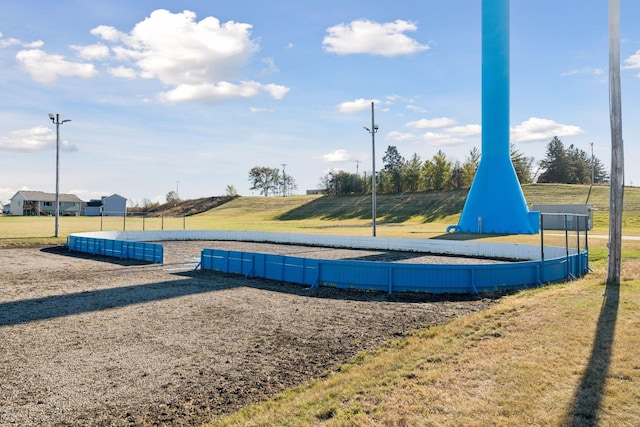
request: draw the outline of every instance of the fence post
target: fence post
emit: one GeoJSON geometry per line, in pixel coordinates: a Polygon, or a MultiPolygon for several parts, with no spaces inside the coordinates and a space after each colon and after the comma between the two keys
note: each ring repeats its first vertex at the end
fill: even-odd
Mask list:
{"type": "Polygon", "coordinates": [[[540,225],[541,243],[541,259],[544,261],[544,213],[541,212],[540,217],[540,225]]]}

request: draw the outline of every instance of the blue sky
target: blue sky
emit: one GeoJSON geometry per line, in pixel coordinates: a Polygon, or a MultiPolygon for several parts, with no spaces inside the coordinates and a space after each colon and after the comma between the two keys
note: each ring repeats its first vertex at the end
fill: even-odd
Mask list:
{"type": "MultiPolygon", "coordinates": [[[[18,189],[55,191],[55,128],[46,115],[53,112],[73,121],[60,126],[62,144],[60,192],[77,194],[82,200],[118,193],[136,203],[145,199],[161,201],[174,189],[185,199],[225,194],[226,185],[233,185],[241,195],[251,195],[248,172],[254,165],[283,169],[296,180],[299,194],[317,187],[321,177],[332,169],[371,174],[371,137],[362,127],[371,125],[370,102],[376,104],[376,163],[380,168],[385,147],[394,144],[406,159],[416,153],[425,161],[441,149],[452,161],[463,161],[473,147],[480,148],[481,98],[481,0],[333,1],[254,0],[180,1],[65,0],[47,4],[33,0],[3,0],[0,22],[0,201],[6,204],[18,189]]],[[[595,153],[609,169],[610,157],[607,8],[606,0],[516,0],[511,3],[511,140],[523,154],[543,160],[546,146],[554,135],[590,153],[591,142],[595,153]]],[[[640,113],[640,1],[622,0],[621,44],[623,117],[627,185],[640,185],[639,151],[640,113]]]]}

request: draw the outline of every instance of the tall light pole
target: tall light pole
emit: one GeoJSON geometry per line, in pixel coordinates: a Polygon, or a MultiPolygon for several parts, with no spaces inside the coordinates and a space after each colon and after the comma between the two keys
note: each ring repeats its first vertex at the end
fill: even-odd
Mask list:
{"type": "Polygon", "coordinates": [[[376,179],[375,156],[375,134],[378,130],[378,126],[375,124],[374,115],[374,102],[371,102],[371,129],[364,127],[365,130],[371,134],[372,140],[372,206],[372,236],[376,238],[376,179]]]}
{"type": "Polygon", "coordinates": [[[61,124],[72,121],[69,119],[60,121],[59,114],[49,114],[49,117],[56,126],[56,176],[55,199],[55,231],[54,236],[59,238],[59,216],[60,212],[59,189],[59,157],[60,137],[59,128],[61,124]]]}
{"type": "Polygon", "coordinates": [[[286,187],[287,189],[286,177],[285,166],[286,168],[287,164],[281,164],[283,167],[283,197],[286,197],[286,187]]]}

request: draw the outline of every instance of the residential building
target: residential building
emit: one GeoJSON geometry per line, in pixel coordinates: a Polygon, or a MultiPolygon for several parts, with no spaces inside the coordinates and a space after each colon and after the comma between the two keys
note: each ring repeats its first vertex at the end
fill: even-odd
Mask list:
{"type": "MultiPolygon", "coordinates": [[[[19,191],[11,198],[10,213],[13,215],[26,216],[51,215],[55,215],[55,193],[47,193],[40,191],[19,191]]],[[[62,216],[75,216],[80,215],[83,201],[73,194],[59,194],[59,214],[62,216]]]]}
{"type": "Polygon", "coordinates": [[[83,215],[90,216],[122,216],[126,215],[126,205],[127,199],[117,194],[114,194],[110,196],[104,196],[100,199],[93,199],[86,203],[83,210],[83,215]]]}

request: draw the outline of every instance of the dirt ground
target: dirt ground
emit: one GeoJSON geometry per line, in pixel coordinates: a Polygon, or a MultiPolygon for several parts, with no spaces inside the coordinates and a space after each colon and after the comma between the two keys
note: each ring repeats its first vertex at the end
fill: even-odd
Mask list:
{"type": "MultiPolygon", "coordinates": [[[[415,294],[393,295],[321,288],[312,290],[295,285],[194,270],[202,247],[221,247],[339,258],[406,261],[407,255],[370,251],[341,251],[318,248],[216,242],[173,242],[165,244],[165,265],[154,265],[74,254],[60,248],[0,249],[0,427],[17,425],[66,426],[198,425],[248,404],[273,397],[285,388],[324,376],[360,352],[379,348],[387,341],[404,335],[413,329],[441,323],[460,315],[486,308],[494,302],[489,298],[433,296],[415,294]]],[[[438,260],[412,254],[410,262],[434,262],[438,260]]]]}

